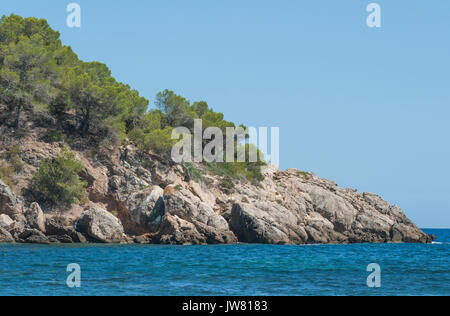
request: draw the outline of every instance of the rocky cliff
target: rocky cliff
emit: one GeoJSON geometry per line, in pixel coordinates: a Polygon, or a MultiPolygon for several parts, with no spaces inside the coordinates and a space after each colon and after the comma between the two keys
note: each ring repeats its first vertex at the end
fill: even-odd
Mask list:
{"type": "Polygon", "coordinates": [[[15,177],[14,189],[0,181],[0,242],[38,243],[42,244],[51,243],[94,242],[109,243],[202,244],[262,243],[279,244],[326,244],[331,243],[390,242],[429,243],[433,239],[416,227],[403,213],[399,207],[391,205],[375,194],[369,193],[359,194],[356,190],[339,188],[334,182],[320,178],[313,174],[291,169],[284,172],[269,166],[264,170],[265,178],[259,185],[255,186],[242,179],[226,184],[221,177],[213,174],[203,165],[195,165],[202,176],[194,181],[185,166],[172,163],[169,159],[149,154],[145,158],[145,163],[132,145],[128,146],[126,160],[121,153],[125,148],[100,146],[73,149],[84,166],[82,177],[88,184],[88,201],[81,205],[74,205],[67,209],[59,209],[36,200],[26,192],[34,173],[42,160],[56,155],[61,151],[62,143],[49,143],[44,141],[45,130],[37,128],[18,140],[11,129],[1,126],[0,155],[13,144],[19,145],[23,167],[15,177]]]}

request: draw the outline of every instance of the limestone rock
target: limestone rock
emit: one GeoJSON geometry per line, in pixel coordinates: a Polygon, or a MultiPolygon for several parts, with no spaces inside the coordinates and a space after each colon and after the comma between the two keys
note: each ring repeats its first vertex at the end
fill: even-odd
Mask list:
{"type": "Polygon", "coordinates": [[[20,241],[25,243],[36,244],[49,244],[51,243],[48,237],[47,237],[40,231],[36,229],[25,229],[19,236],[20,241]]]}
{"type": "Polygon", "coordinates": [[[196,227],[196,232],[201,231],[204,239],[205,239],[210,243],[235,243],[237,240],[232,231],[231,233],[228,223],[222,216],[217,214],[209,205],[203,202],[191,192],[185,189],[170,189],[166,188],[164,198],[165,212],[180,219],[188,222],[196,227]]]}
{"type": "Polygon", "coordinates": [[[11,218],[15,220],[23,220],[22,210],[23,212],[23,201],[17,197],[15,193],[5,184],[0,179],[0,214],[6,214],[11,218]]]}
{"type": "Polygon", "coordinates": [[[12,235],[5,229],[1,227],[0,228],[0,243],[13,243],[14,241],[14,239],[12,235]]]}
{"type": "Polygon", "coordinates": [[[274,204],[259,204],[255,206],[245,203],[235,204],[233,208],[230,223],[232,229],[238,237],[239,241],[250,243],[278,244],[302,243],[306,242],[307,236],[305,230],[301,225],[297,225],[297,218],[284,207],[274,204]]]}
{"type": "Polygon", "coordinates": [[[119,219],[107,211],[101,208],[97,207],[91,207],[88,211],[84,212],[80,218],[78,219],[76,227],[78,231],[85,234],[91,238],[95,241],[105,243],[120,243],[124,234],[124,230],[122,225],[119,219]]]}
{"type": "Polygon", "coordinates": [[[44,213],[43,212],[40,207],[37,203],[32,203],[30,207],[26,212],[25,215],[27,223],[31,228],[36,229],[44,233],[46,232],[45,221],[44,213]]]}
{"type": "Polygon", "coordinates": [[[0,217],[0,228],[2,228],[8,231],[14,228],[15,221],[11,219],[8,215],[4,214],[1,214],[0,217]]]}
{"type": "Polygon", "coordinates": [[[131,194],[127,200],[126,205],[132,221],[136,226],[133,232],[139,234],[152,231],[156,225],[159,225],[165,212],[165,208],[163,198],[164,190],[158,186],[156,186],[131,194]]]}
{"type": "Polygon", "coordinates": [[[164,244],[188,245],[199,244],[206,244],[206,238],[201,234],[197,230],[193,224],[189,222],[182,219],[175,215],[166,214],[163,219],[161,227],[157,239],[159,243],[164,244]]]}

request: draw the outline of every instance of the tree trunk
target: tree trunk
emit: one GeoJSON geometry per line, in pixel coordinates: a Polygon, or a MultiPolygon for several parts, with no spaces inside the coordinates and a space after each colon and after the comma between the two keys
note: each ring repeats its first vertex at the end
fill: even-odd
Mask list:
{"type": "Polygon", "coordinates": [[[86,112],[84,115],[83,120],[81,124],[81,134],[82,138],[86,138],[87,134],[89,130],[90,124],[90,109],[89,106],[86,110],[86,112]]]}
{"type": "Polygon", "coordinates": [[[20,124],[20,120],[21,110],[22,106],[20,102],[17,107],[16,113],[16,117],[15,119],[14,126],[12,126],[16,129],[18,129],[20,124]]]}
{"type": "Polygon", "coordinates": [[[82,138],[86,138],[87,134],[89,130],[89,119],[84,119],[86,120],[83,120],[81,128],[81,134],[82,138]]]}

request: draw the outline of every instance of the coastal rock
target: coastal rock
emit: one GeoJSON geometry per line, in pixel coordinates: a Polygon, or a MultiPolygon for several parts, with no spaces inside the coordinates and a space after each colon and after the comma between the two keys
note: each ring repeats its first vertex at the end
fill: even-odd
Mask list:
{"type": "Polygon", "coordinates": [[[19,241],[24,243],[37,244],[50,244],[51,242],[48,237],[47,237],[40,231],[36,229],[26,229],[21,233],[19,235],[19,241]]]}
{"type": "Polygon", "coordinates": [[[132,222],[136,225],[135,232],[145,233],[154,230],[155,225],[159,225],[165,212],[165,207],[163,199],[164,190],[158,186],[154,186],[141,191],[139,191],[130,195],[126,203],[132,222]]]}
{"type": "Polygon", "coordinates": [[[107,243],[120,243],[124,234],[124,230],[122,225],[119,219],[107,211],[101,208],[94,206],[96,207],[91,207],[88,211],[84,212],[77,222],[76,229],[80,232],[87,235],[94,240],[98,242],[107,243]]]}
{"type": "Polygon", "coordinates": [[[238,237],[239,241],[248,243],[281,244],[304,243],[307,241],[307,235],[303,226],[297,224],[297,218],[282,206],[272,203],[261,204],[251,205],[246,203],[234,204],[231,215],[230,224],[232,229],[238,237]]]}
{"type": "Polygon", "coordinates": [[[140,235],[142,236],[136,236],[133,240],[134,243],[139,244],[150,244],[151,241],[148,236],[144,235],[140,235]]]}
{"type": "MultiPolygon", "coordinates": [[[[74,150],[76,157],[84,166],[80,176],[88,184],[87,193],[89,209],[84,212],[84,206],[76,205],[62,211],[44,203],[46,215],[36,203],[27,208],[29,202],[33,202],[33,196],[29,190],[34,175],[42,160],[53,158],[61,152],[61,144],[43,142],[48,132],[45,128],[33,129],[30,125],[30,133],[21,139],[21,156],[24,166],[14,180],[17,194],[0,180],[0,227],[9,234],[4,239],[10,240],[9,235],[18,242],[88,242],[190,244],[223,244],[239,242],[273,244],[314,244],[386,242],[429,243],[433,240],[409,220],[398,206],[392,205],[374,193],[360,193],[352,189],[339,187],[335,182],[321,178],[312,173],[293,169],[282,171],[270,165],[263,168],[264,179],[257,184],[248,182],[245,177],[228,178],[217,174],[207,165],[194,163],[189,167],[173,163],[170,159],[137,149],[131,142],[121,149],[114,145],[87,150],[74,150]],[[192,177],[195,168],[201,176],[192,177]]],[[[18,140],[4,128],[0,142],[0,154],[18,140]]]]}
{"type": "Polygon", "coordinates": [[[30,228],[36,229],[44,233],[46,232],[45,221],[44,213],[43,212],[40,207],[37,203],[32,203],[29,209],[26,211],[25,216],[26,220],[30,228]]]}
{"type": "Polygon", "coordinates": [[[180,189],[175,189],[169,186],[165,191],[164,199],[165,211],[166,213],[188,222],[195,227],[197,232],[201,232],[202,236],[209,243],[215,244],[218,243],[233,243],[237,242],[237,239],[233,232],[231,231],[227,222],[222,216],[217,214],[213,209],[190,191],[182,188],[180,189]]]}
{"type": "Polygon", "coordinates": [[[49,236],[51,236],[58,240],[62,243],[69,243],[69,239],[70,237],[70,242],[85,243],[87,242],[86,238],[79,232],[76,231],[72,226],[68,225],[64,218],[59,217],[57,218],[47,218],[45,223],[46,233],[49,236]]]}
{"type": "Polygon", "coordinates": [[[66,244],[70,244],[74,242],[72,238],[68,235],[59,235],[57,236],[51,236],[54,238],[60,243],[66,244]]]}
{"type": "Polygon", "coordinates": [[[163,219],[162,223],[157,239],[158,243],[162,244],[183,245],[191,245],[206,244],[206,238],[201,234],[197,230],[193,224],[189,222],[182,219],[175,215],[166,214],[163,219]]]}
{"type": "Polygon", "coordinates": [[[417,227],[405,225],[400,223],[401,224],[395,224],[392,228],[391,233],[391,237],[393,242],[398,242],[415,243],[419,241],[423,243],[429,243],[433,241],[433,236],[429,236],[420,231],[417,227]]]}
{"type": "Polygon", "coordinates": [[[267,174],[260,187],[238,184],[235,188],[234,197],[236,201],[242,201],[235,204],[227,217],[231,228],[241,242],[256,243],[285,244],[300,244],[305,243],[326,244],[330,243],[399,242],[408,242],[423,243],[430,242],[431,238],[421,231],[409,220],[397,206],[392,206],[378,196],[371,193],[358,194],[355,190],[339,188],[334,182],[325,179],[321,179],[311,173],[306,173],[293,169],[283,172],[275,170],[267,174]]]}
{"type": "Polygon", "coordinates": [[[23,220],[23,216],[22,212],[23,208],[23,201],[16,196],[12,191],[5,183],[0,180],[0,214],[6,214],[11,218],[15,220],[23,220]]]}
{"type": "Polygon", "coordinates": [[[65,222],[61,217],[57,218],[52,218],[50,217],[46,219],[45,226],[45,230],[48,235],[52,236],[64,235],[68,234],[67,235],[71,234],[74,229],[70,227],[66,226],[65,222]]]}
{"type": "Polygon", "coordinates": [[[0,228],[2,228],[8,231],[9,231],[14,228],[15,221],[11,219],[8,215],[4,214],[1,214],[0,217],[0,228]]]}
{"type": "Polygon", "coordinates": [[[1,227],[0,228],[0,243],[13,243],[15,241],[12,235],[5,229],[1,227]]]}

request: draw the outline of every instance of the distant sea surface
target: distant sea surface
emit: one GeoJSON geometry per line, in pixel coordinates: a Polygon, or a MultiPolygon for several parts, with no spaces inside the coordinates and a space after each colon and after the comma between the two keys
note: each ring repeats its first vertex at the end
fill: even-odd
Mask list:
{"type": "Polygon", "coordinates": [[[343,245],[287,246],[256,245],[204,246],[82,245],[55,245],[49,246],[27,245],[0,245],[0,295],[172,295],[176,296],[243,295],[296,295],[450,295],[450,229],[428,229],[424,231],[438,237],[436,243],[427,245],[413,244],[365,244],[343,245]],[[70,288],[66,285],[67,267],[71,262],[81,266],[81,288],[70,288]],[[381,288],[368,288],[366,280],[370,273],[365,270],[370,263],[378,263],[381,268],[381,288]]]}

